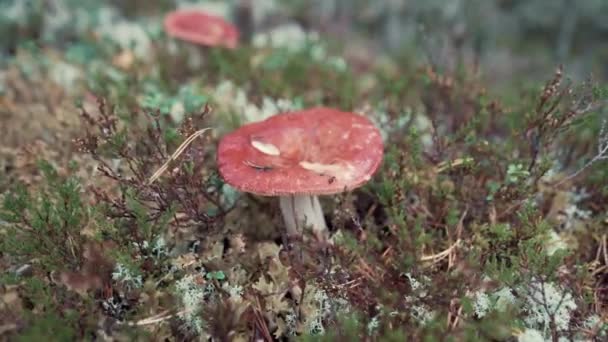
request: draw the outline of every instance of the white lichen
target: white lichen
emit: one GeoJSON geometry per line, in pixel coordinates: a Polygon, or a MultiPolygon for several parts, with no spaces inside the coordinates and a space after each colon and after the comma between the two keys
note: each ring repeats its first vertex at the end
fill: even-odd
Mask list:
{"type": "Polygon", "coordinates": [[[507,309],[516,305],[517,301],[511,289],[507,287],[503,287],[495,291],[487,292],[479,290],[474,293],[472,297],[474,310],[476,317],[481,318],[492,312],[505,312],[507,309]]]}
{"type": "Polygon", "coordinates": [[[255,27],[260,27],[265,20],[274,13],[275,13],[280,9],[279,5],[285,2],[278,0],[256,0],[254,6],[251,6],[253,22],[255,27]]]}
{"type": "Polygon", "coordinates": [[[300,25],[294,24],[286,24],[274,28],[267,31],[255,34],[252,39],[253,46],[260,48],[267,48],[284,49],[290,52],[297,52],[302,50],[307,47],[307,44],[318,41],[318,35],[304,31],[300,25]]]}
{"type": "Polygon", "coordinates": [[[553,159],[551,163],[552,163],[551,167],[546,171],[540,179],[541,182],[547,183],[551,183],[559,180],[560,172],[562,168],[561,162],[560,164],[556,157],[555,159],[553,159]]]}
{"type": "Polygon", "coordinates": [[[403,108],[397,117],[390,117],[387,110],[388,104],[385,102],[380,102],[373,107],[366,105],[354,111],[366,114],[379,129],[385,142],[391,135],[402,131],[409,123],[411,128],[415,130],[419,135],[419,141],[425,149],[429,149],[433,146],[432,123],[429,117],[422,113],[415,113],[412,108],[403,108]]]}
{"type": "Polygon", "coordinates": [[[0,6],[0,10],[3,17],[10,21],[16,22],[20,22],[25,18],[28,13],[28,8],[32,8],[32,2],[34,1],[28,0],[20,0],[16,1],[11,1],[3,2],[0,6]]]}
{"type": "Polygon", "coordinates": [[[179,317],[183,320],[187,327],[191,329],[198,334],[202,334],[204,331],[204,322],[200,316],[200,312],[204,299],[208,292],[205,286],[196,282],[194,275],[188,275],[176,282],[176,292],[183,306],[183,310],[179,312],[179,317]]]}
{"type": "Polygon", "coordinates": [[[258,106],[252,103],[247,103],[243,109],[243,115],[245,118],[246,122],[251,122],[260,121],[280,113],[291,111],[298,109],[297,106],[288,100],[282,99],[274,100],[268,97],[264,97],[261,106],[258,106]]]}
{"type": "Polygon", "coordinates": [[[156,258],[160,258],[164,256],[168,256],[169,254],[168,247],[167,247],[165,239],[161,236],[156,239],[153,244],[151,249],[152,253],[156,258]]]}
{"type": "Polygon", "coordinates": [[[546,340],[540,331],[533,329],[527,329],[520,333],[517,337],[518,342],[545,342],[546,340]]]}
{"type": "Polygon", "coordinates": [[[410,313],[412,316],[419,324],[424,325],[428,323],[432,320],[433,320],[435,316],[435,312],[434,312],[427,307],[423,305],[413,305],[410,309],[410,313]]]}
{"type": "Polygon", "coordinates": [[[116,266],[112,274],[112,279],[123,284],[128,290],[139,288],[143,285],[142,275],[135,272],[136,271],[124,264],[119,262],[116,266]]]}
{"type": "Polygon", "coordinates": [[[569,292],[562,290],[557,286],[552,283],[533,283],[527,288],[521,290],[526,293],[524,309],[526,316],[524,320],[528,327],[540,329],[541,331],[546,332],[550,330],[552,321],[559,332],[568,329],[572,313],[577,307],[575,300],[569,292]]]}
{"type": "Polygon", "coordinates": [[[107,25],[103,25],[97,28],[96,31],[100,36],[113,42],[123,50],[128,50],[133,51],[134,55],[143,59],[150,56],[151,46],[151,41],[146,31],[142,26],[137,23],[123,20],[107,25]]]}
{"type": "Polygon", "coordinates": [[[322,321],[322,317],[320,316],[316,316],[309,322],[307,330],[309,334],[314,335],[324,335],[325,333],[325,328],[322,321]]]}
{"type": "Polygon", "coordinates": [[[583,329],[588,332],[592,335],[600,338],[605,341],[608,337],[608,322],[604,321],[598,314],[593,314],[586,318],[582,325],[583,329]]]}
{"type": "Polygon", "coordinates": [[[52,80],[57,84],[63,88],[66,92],[71,93],[77,88],[76,85],[77,82],[83,79],[83,72],[78,68],[66,62],[58,61],[59,62],[52,63],[49,67],[49,75],[52,80]]]}
{"type": "Polygon", "coordinates": [[[330,300],[325,291],[321,289],[317,289],[314,293],[313,298],[316,305],[316,309],[312,315],[307,320],[307,331],[312,335],[323,335],[325,332],[325,328],[323,324],[323,320],[331,314],[332,308],[330,300]]]}
{"type": "MultiPolygon", "coordinates": [[[[565,213],[567,217],[569,222],[574,219],[583,220],[589,219],[591,216],[591,211],[582,209],[578,207],[578,206],[575,202],[570,204],[565,208],[564,213],[565,213]]],[[[567,224],[566,229],[570,228],[573,225],[568,225],[567,224]]]]}
{"type": "Polygon", "coordinates": [[[368,323],[367,326],[367,332],[368,336],[372,336],[378,329],[380,326],[380,314],[373,317],[372,318],[368,323]]]}
{"type": "Polygon", "coordinates": [[[517,302],[517,300],[512,291],[509,287],[503,287],[493,293],[492,297],[494,302],[493,309],[499,312],[505,312],[509,308],[515,306],[517,302]]]}
{"type": "MultiPolygon", "coordinates": [[[[322,289],[314,288],[310,294],[306,295],[304,301],[308,308],[307,313],[304,318],[304,322],[303,327],[308,334],[315,335],[323,335],[326,331],[324,323],[336,318],[342,316],[351,312],[351,307],[349,302],[345,299],[341,297],[331,297],[322,289]],[[306,299],[307,297],[311,299],[306,299]]],[[[292,323],[286,319],[286,323],[289,328],[292,323]]]]}
{"type": "Polygon", "coordinates": [[[408,279],[411,288],[414,295],[409,296],[405,296],[406,305],[411,309],[409,311],[411,316],[422,325],[426,324],[434,318],[435,314],[430,308],[425,305],[419,303],[419,298],[424,298],[429,294],[428,285],[431,282],[429,278],[423,275],[418,278],[420,279],[415,278],[410,272],[402,274],[408,279]]]}
{"type": "Polygon", "coordinates": [[[475,313],[475,314],[478,318],[482,318],[485,317],[490,310],[491,308],[491,302],[490,297],[486,293],[482,291],[479,291],[475,293],[474,298],[475,299],[473,305],[475,313]]]}
{"type": "Polygon", "coordinates": [[[212,95],[220,108],[224,111],[237,114],[244,124],[263,120],[277,114],[287,112],[299,110],[303,107],[296,102],[281,98],[277,99],[273,99],[269,97],[264,97],[261,106],[256,105],[250,101],[245,90],[236,86],[230,81],[226,80],[221,82],[214,90],[212,95]]]}
{"type": "Polygon", "coordinates": [[[295,336],[297,333],[297,325],[298,319],[296,313],[292,311],[285,316],[286,330],[286,335],[289,336],[295,336]]]}
{"type": "Polygon", "coordinates": [[[552,256],[559,250],[565,250],[569,249],[569,246],[562,236],[553,230],[548,232],[547,237],[545,241],[545,251],[548,256],[552,256]]]}
{"type": "Polygon", "coordinates": [[[222,284],[222,288],[229,294],[230,298],[236,300],[240,301],[244,292],[243,286],[239,285],[231,285],[230,283],[226,282],[222,284]]]}
{"type": "Polygon", "coordinates": [[[169,114],[174,121],[177,122],[181,122],[183,119],[186,113],[185,108],[183,102],[179,101],[175,101],[171,107],[169,114]]]}
{"type": "Polygon", "coordinates": [[[267,48],[281,50],[291,53],[297,53],[306,52],[313,61],[332,67],[337,71],[345,71],[347,68],[347,62],[340,56],[332,56],[328,53],[327,48],[317,32],[303,30],[301,26],[296,24],[288,24],[275,27],[267,31],[258,33],[253,36],[252,41],[253,46],[260,48],[267,48]]]}
{"type": "Polygon", "coordinates": [[[185,9],[194,10],[199,10],[209,14],[221,17],[227,19],[229,19],[231,11],[231,7],[230,2],[224,1],[194,0],[196,1],[188,0],[177,0],[176,2],[177,8],[181,10],[185,9]]]}
{"type": "Polygon", "coordinates": [[[48,41],[52,41],[55,37],[56,34],[70,25],[74,16],[72,12],[64,0],[55,0],[50,2],[53,4],[47,8],[50,12],[45,15],[43,20],[44,24],[44,29],[42,32],[42,36],[44,40],[48,41]]]}
{"type": "Polygon", "coordinates": [[[418,297],[424,297],[428,295],[428,290],[426,289],[427,285],[427,284],[431,283],[429,278],[425,276],[421,276],[419,280],[415,278],[412,274],[408,272],[403,275],[407,278],[412,289],[412,291],[416,293],[418,297]]]}

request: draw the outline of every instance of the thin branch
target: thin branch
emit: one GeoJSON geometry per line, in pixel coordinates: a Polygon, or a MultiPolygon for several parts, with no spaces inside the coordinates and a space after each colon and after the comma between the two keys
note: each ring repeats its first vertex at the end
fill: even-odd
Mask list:
{"type": "Polygon", "coordinates": [[[600,132],[598,139],[598,143],[597,154],[582,167],[573,173],[567,176],[555,184],[556,187],[576,177],[580,174],[585,170],[594,164],[599,161],[608,159],[608,133],[606,128],[608,120],[608,118],[603,120],[601,125],[600,132]]]}
{"type": "Polygon", "coordinates": [[[195,139],[203,134],[207,131],[212,129],[208,127],[197,131],[186,139],[177,149],[165,163],[150,177],[148,183],[150,185],[157,179],[166,171],[169,166],[171,162],[175,161],[192,142],[195,139]]]}
{"type": "Polygon", "coordinates": [[[172,318],[184,314],[190,311],[185,309],[173,314],[168,313],[171,311],[167,310],[160,313],[144,319],[137,321],[133,321],[125,322],[124,325],[133,326],[141,326],[154,324],[163,322],[172,318]]]}

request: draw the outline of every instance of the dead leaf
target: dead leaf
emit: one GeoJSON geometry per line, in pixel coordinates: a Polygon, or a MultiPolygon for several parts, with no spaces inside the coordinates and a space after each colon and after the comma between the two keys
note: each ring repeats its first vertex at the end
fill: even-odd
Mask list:
{"type": "Polygon", "coordinates": [[[90,290],[99,290],[103,288],[105,283],[109,283],[111,278],[111,273],[114,267],[114,261],[109,256],[109,250],[115,248],[115,244],[109,241],[98,243],[89,243],[85,245],[82,255],[85,260],[81,269],[77,271],[64,271],[60,273],[59,279],[60,283],[64,285],[69,289],[83,296],[90,290]]]}
{"type": "Polygon", "coordinates": [[[135,61],[135,56],[131,50],[125,50],[113,57],[112,61],[113,65],[114,65],[124,70],[128,70],[131,68],[135,61]]]}
{"type": "Polygon", "coordinates": [[[276,257],[278,258],[280,250],[280,248],[276,243],[270,242],[263,242],[257,244],[256,249],[258,253],[259,258],[261,261],[265,261],[267,257],[276,257]]]}
{"type": "Polygon", "coordinates": [[[268,274],[276,284],[289,283],[289,267],[283,265],[278,258],[273,258],[269,261],[268,274]]]}

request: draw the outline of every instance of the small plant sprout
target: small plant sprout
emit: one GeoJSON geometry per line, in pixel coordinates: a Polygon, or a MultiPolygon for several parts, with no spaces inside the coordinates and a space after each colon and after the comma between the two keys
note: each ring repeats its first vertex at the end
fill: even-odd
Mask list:
{"type": "Polygon", "coordinates": [[[208,272],[205,277],[210,280],[225,280],[226,278],[226,277],[223,271],[211,271],[213,272],[208,272]]]}
{"type": "Polygon", "coordinates": [[[507,182],[513,184],[515,184],[523,180],[529,176],[530,172],[529,171],[525,169],[524,165],[520,163],[516,164],[509,164],[507,170],[507,182]]]}
{"type": "Polygon", "coordinates": [[[239,190],[259,195],[279,197],[280,206],[289,236],[302,236],[304,227],[311,227],[314,235],[323,240],[328,239],[328,231],[321,207],[317,196],[339,193],[357,188],[367,182],[380,165],[383,154],[383,142],[379,131],[366,117],[329,108],[315,108],[302,111],[277,115],[263,121],[248,124],[222,138],[218,148],[218,163],[220,173],[226,182],[239,190]]]}

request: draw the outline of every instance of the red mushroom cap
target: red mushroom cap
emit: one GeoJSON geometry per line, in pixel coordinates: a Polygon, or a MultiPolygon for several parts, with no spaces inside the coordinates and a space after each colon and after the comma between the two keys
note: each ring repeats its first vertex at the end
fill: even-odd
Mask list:
{"type": "Polygon", "coordinates": [[[221,46],[232,49],[236,48],[239,37],[239,33],[237,28],[220,17],[212,15],[196,10],[178,10],[168,14],[165,18],[164,23],[165,30],[167,34],[176,38],[197,44],[208,46],[221,46]]]}
{"type": "Polygon", "coordinates": [[[218,145],[218,160],[219,172],[227,183],[242,191],[267,196],[281,196],[299,194],[319,195],[337,193],[356,188],[367,182],[380,165],[383,157],[383,144],[380,132],[366,117],[357,114],[321,107],[295,112],[276,115],[262,121],[248,124],[224,136],[218,145]]]}

